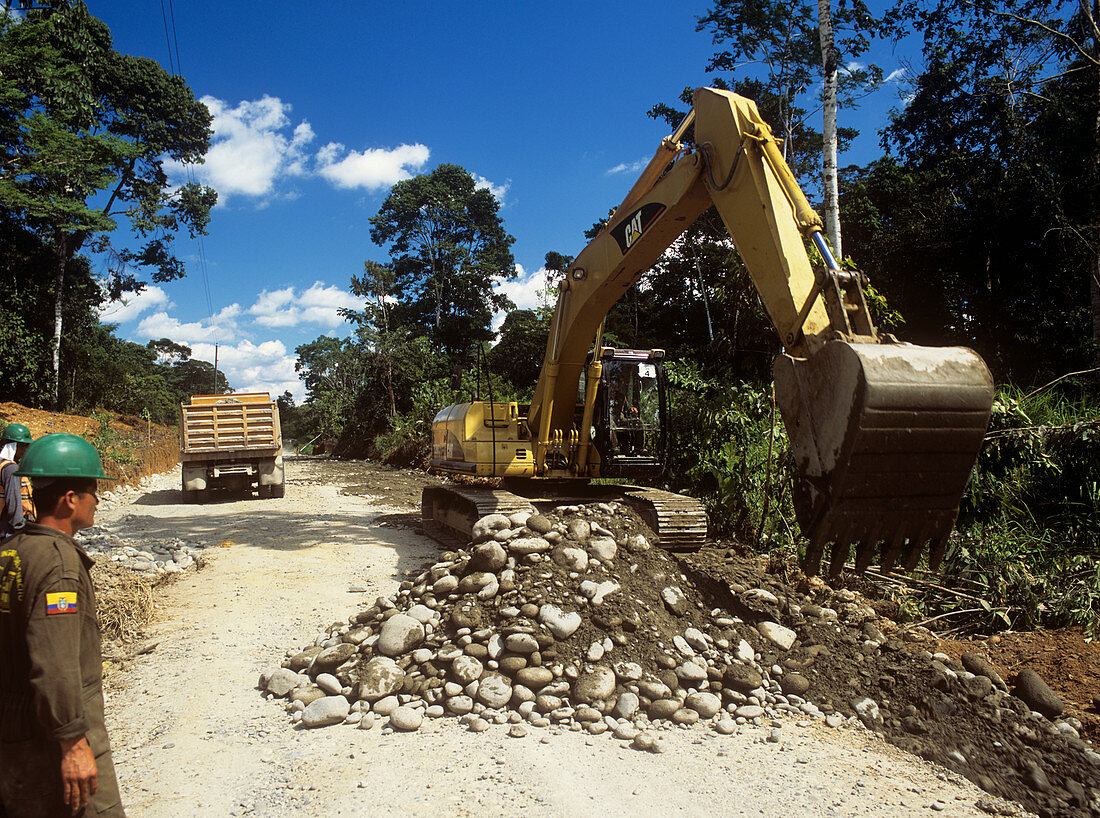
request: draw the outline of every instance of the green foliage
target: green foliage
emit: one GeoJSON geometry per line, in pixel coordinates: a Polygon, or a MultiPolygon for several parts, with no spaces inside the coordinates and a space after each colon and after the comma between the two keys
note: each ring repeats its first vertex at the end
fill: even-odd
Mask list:
{"type": "Polygon", "coordinates": [[[772,404],[769,391],[758,386],[705,376],[697,365],[687,360],[666,363],[671,388],[669,479],[674,488],[686,487],[707,505],[712,526],[719,533],[768,549],[791,544],[797,538],[789,489],[791,470],[786,434],[772,404]]]}
{"type": "MultiPolygon", "coordinates": [[[[211,116],[180,77],[168,75],[155,60],[120,54],[113,47],[109,30],[78,0],[62,0],[27,10],[17,22],[6,14],[0,24],[0,217],[40,236],[51,257],[37,275],[48,269],[57,316],[51,318],[50,401],[58,408],[62,378],[60,359],[70,265],[84,246],[110,254],[115,263],[105,286],[111,299],[143,287],[132,268],[151,268],[153,281],[168,281],[184,275],[183,263],[171,253],[171,237],[184,228],[191,235],[204,234],[217,193],[196,184],[170,185],[163,164],[168,160],[183,164],[199,163],[209,146],[211,116]],[[129,227],[136,245],[116,247],[112,237],[121,220],[129,227]]],[[[103,295],[98,294],[91,300],[97,306],[103,295]]]]}
{"type": "Polygon", "coordinates": [[[109,30],[77,0],[27,12],[23,21],[0,29],[0,102],[4,107],[4,171],[0,176],[0,203],[46,235],[72,237],[67,247],[70,257],[90,234],[111,232],[116,228],[115,215],[123,216],[144,244],[135,249],[118,251],[121,262],[154,266],[154,280],[169,280],[183,274],[179,262],[168,253],[168,237],[183,227],[193,234],[204,232],[216,193],[193,184],[170,188],[163,165],[167,158],[182,163],[199,163],[209,146],[211,116],[180,77],[169,75],[153,60],[115,52],[109,30]]]}
{"type": "Polygon", "coordinates": [[[392,273],[391,290],[398,300],[393,309],[394,322],[414,333],[426,335],[437,348],[449,354],[462,354],[473,344],[491,339],[490,322],[493,312],[513,306],[507,296],[493,291],[494,280],[515,278],[515,263],[509,248],[515,239],[506,233],[498,213],[500,204],[489,190],[477,188],[471,174],[457,165],[445,164],[428,173],[395,184],[371,222],[371,238],[377,245],[389,248],[392,273]]]}
{"type": "Polygon", "coordinates": [[[1096,267],[1100,205],[1100,143],[1096,138],[1100,52],[1091,6],[1048,2],[1029,3],[1024,13],[1012,2],[974,3],[944,0],[898,3],[897,22],[923,35],[925,69],[914,78],[909,102],[895,113],[883,141],[894,154],[848,175],[843,202],[848,246],[858,237],[860,265],[906,317],[908,340],[924,343],[957,342],[977,348],[1001,381],[1038,382],[1089,365],[1098,350],[1090,321],[1100,308],[1088,285],[1096,267]]]}
{"type": "Polygon", "coordinates": [[[99,424],[98,428],[92,442],[95,447],[102,457],[107,458],[121,465],[130,465],[139,462],[140,458],[135,450],[140,446],[140,441],[126,435],[111,427],[109,416],[102,413],[93,411],[90,417],[99,424]]]}
{"type": "Polygon", "coordinates": [[[298,357],[295,367],[306,384],[307,398],[310,408],[307,414],[310,432],[326,440],[339,438],[363,385],[365,368],[361,352],[351,340],[320,336],[313,341],[299,346],[296,350],[298,357]]]}
{"type": "MultiPolygon", "coordinates": [[[[74,412],[86,412],[97,407],[134,415],[148,411],[156,423],[175,425],[179,404],[190,395],[214,390],[213,366],[190,358],[190,349],[163,339],[142,346],[116,338],[111,327],[99,324],[97,310],[105,296],[86,259],[78,256],[68,265],[68,280],[62,305],[64,332],[59,351],[62,380],[60,384],[61,407],[74,412]]],[[[48,244],[0,211],[0,382],[4,383],[3,398],[39,408],[51,402],[49,330],[53,322],[54,277],[41,275],[41,270],[52,263],[48,244]]],[[[219,372],[219,391],[228,391],[229,384],[219,372]]]]}
{"type": "MultiPolygon", "coordinates": [[[[550,316],[546,314],[540,315],[533,310],[515,310],[507,314],[501,327],[498,341],[488,353],[487,358],[490,370],[502,376],[511,386],[504,391],[518,400],[530,400],[544,357],[550,326],[550,316]]],[[[498,391],[494,397],[502,393],[498,391]]]]}
{"type": "MultiPolygon", "coordinates": [[[[978,625],[1009,625],[1019,630],[1042,625],[1083,625],[1092,636],[1100,636],[1100,403],[1091,389],[1065,384],[1027,394],[1013,387],[1002,387],[995,402],[991,427],[962,505],[958,527],[945,563],[948,583],[982,598],[992,607],[989,617],[977,617],[978,625]]],[[[951,603],[958,609],[966,600],[951,603]]]]}

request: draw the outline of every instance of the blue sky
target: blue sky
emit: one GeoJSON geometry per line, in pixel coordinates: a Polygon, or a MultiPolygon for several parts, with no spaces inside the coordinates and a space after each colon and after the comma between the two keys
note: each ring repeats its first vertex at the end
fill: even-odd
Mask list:
{"type": "MultiPolygon", "coordinates": [[[[366,258],[385,262],[385,251],[371,244],[368,225],[393,183],[446,163],[460,164],[498,196],[506,229],[514,236],[518,281],[502,285],[521,307],[536,303],[544,256],[549,249],[572,255],[583,249],[583,231],[620,201],[668,128],[644,115],[656,101],[674,102],[682,88],[706,83],[703,67],[715,49],[706,33],[695,32],[695,19],[707,11],[708,2],[465,2],[263,3],[149,0],[87,0],[91,11],[110,26],[118,50],[170,63],[162,8],[174,17],[172,48],[185,79],[214,115],[214,144],[197,177],[220,192],[202,248],[182,236],[176,243],[189,275],[107,307],[102,319],[119,325],[118,335],[140,343],[162,336],[192,346],[195,357],[213,361],[213,342],[219,343],[219,365],[237,389],[305,393],[294,371],[295,347],[322,334],[347,334],[336,309],[357,304],[346,288],[366,258]]],[[[878,155],[876,132],[899,97],[892,84],[865,101],[861,110],[841,113],[841,122],[863,130],[863,136],[840,164],[868,161],[878,155]]],[[[901,67],[899,58],[887,49],[873,57],[888,75],[901,67]]]]}

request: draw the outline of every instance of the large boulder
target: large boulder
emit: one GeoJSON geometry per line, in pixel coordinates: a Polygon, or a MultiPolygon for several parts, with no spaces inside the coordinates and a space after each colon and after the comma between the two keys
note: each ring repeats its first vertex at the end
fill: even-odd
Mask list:
{"type": "Polygon", "coordinates": [[[379,652],[387,656],[398,656],[408,652],[419,646],[425,637],[425,631],[422,623],[407,614],[397,614],[384,621],[376,647],[379,652]]]}
{"type": "Polygon", "coordinates": [[[396,663],[393,659],[386,657],[375,657],[366,663],[360,676],[359,697],[364,700],[372,702],[399,691],[405,679],[405,672],[396,663]]]}
{"type": "Polygon", "coordinates": [[[614,672],[608,667],[598,667],[591,672],[581,675],[572,685],[572,699],[578,703],[589,704],[610,698],[615,691],[616,679],[614,672]]]}
{"type": "Polygon", "coordinates": [[[494,574],[505,566],[507,562],[507,553],[501,543],[490,541],[475,546],[467,568],[467,573],[486,572],[494,574]]]}
{"type": "Polygon", "coordinates": [[[564,612],[557,606],[550,604],[543,604],[539,611],[539,619],[549,630],[556,640],[565,640],[578,629],[582,623],[581,613],[575,612],[564,612]]]}
{"type": "Polygon", "coordinates": [[[354,644],[340,643],[325,649],[315,656],[312,663],[312,671],[317,673],[330,672],[353,656],[357,652],[357,648],[354,644]]]}
{"type": "Polygon", "coordinates": [[[350,710],[350,704],[344,696],[325,696],[310,703],[303,711],[301,723],[304,728],[311,728],[322,727],[340,723],[344,721],[350,710]]]}
{"type": "Polygon", "coordinates": [[[1040,713],[1050,719],[1057,718],[1064,711],[1064,704],[1058,696],[1034,670],[1025,667],[1015,676],[1013,694],[1022,700],[1033,710],[1040,713]]]}
{"type": "Polygon", "coordinates": [[[472,538],[473,542],[478,543],[491,539],[496,531],[507,529],[511,526],[508,517],[500,514],[490,514],[478,520],[474,525],[472,531],[472,538]]]}
{"type": "Polygon", "coordinates": [[[273,670],[261,677],[259,686],[275,696],[280,697],[285,696],[297,687],[310,681],[308,677],[287,668],[274,668],[273,670]]]}
{"type": "Polygon", "coordinates": [[[477,699],[488,708],[497,709],[505,707],[512,697],[512,686],[510,680],[498,673],[490,672],[483,675],[478,684],[477,699]]]}

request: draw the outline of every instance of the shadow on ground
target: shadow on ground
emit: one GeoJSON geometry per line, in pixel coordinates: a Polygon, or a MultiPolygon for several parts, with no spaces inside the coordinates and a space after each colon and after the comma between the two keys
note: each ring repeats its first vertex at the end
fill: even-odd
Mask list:
{"type": "MultiPolygon", "coordinates": [[[[408,572],[416,572],[435,560],[439,549],[432,540],[413,531],[419,524],[419,515],[394,514],[367,515],[360,519],[341,515],[290,511],[262,501],[227,502],[221,504],[208,504],[203,514],[188,515],[184,506],[179,514],[131,519],[127,525],[139,529],[130,531],[129,536],[160,540],[180,539],[203,543],[207,554],[216,554],[219,547],[246,547],[278,552],[289,552],[335,544],[359,546],[365,550],[388,547],[398,555],[393,579],[403,579],[408,572]],[[211,505],[218,509],[211,514],[211,505]]],[[[154,496],[148,505],[168,505],[170,501],[157,502],[154,496]]],[[[354,556],[349,554],[349,569],[353,567],[354,556]]],[[[174,492],[155,492],[170,495],[174,492]]],[[[279,570],[276,563],[271,570],[279,570]]]]}

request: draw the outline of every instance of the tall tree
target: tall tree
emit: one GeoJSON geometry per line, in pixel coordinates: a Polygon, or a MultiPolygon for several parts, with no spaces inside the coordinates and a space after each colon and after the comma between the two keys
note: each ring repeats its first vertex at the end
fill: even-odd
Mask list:
{"type": "Polygon", "coordinates": [[[513,387],[517,399],[530,400],[543,360],[550,328],[550,315],[548,311],[539,311],[528,309],[516,309],[506,315],[499,332],[499,340],[488,353],[488,362],[493,371],[503,376],[513,387]]]}
{"type": "Polygon", "coordinates": [[[362,351],[354,341],[322,336],[296,348],[297,360],[294,366],[306,385],[308,403],[311,407],[311,419],[314,432],[326,439],[336,439],[340,434],[356,400],[363,380],[364,364],[362,351]]]}
{"type": "MultiPolygon", "coordinates": [[[[911,0],[894,9],[898,18],[911,20],[924,39],[924,66],[916,77],[908,105],[896,115],[885,136],[902,160],[928,178],[936,175],[954,203],[966,207],[966,215],[981,213],[954,263],[958,275],[973,284],[966,310],[1015,337],[1025,363],[1037,337],[1068,326],[1092,339],[1093,365],[1100,364],[1100,35],[1096,2],[990,0],[981,4],[960,0],[911,0]],[[1078,326],[1086,310],[1092,326],[1078,326]],[[1063,311],[1061,319],[1051,313],[1056,305],[1063,311]],[[1035,320],[1043,323],[1025,330],[1035,320]]],[[[1067,366],[1080,366],[1080,343],[1072,335],[1055,342],[1067,366]]]]}
{"type": "Polygon", "coordinates": [[[150,268],[153,281],[167,281],[184,276],[183,264],[171,253],[171,238],[180,229],[204,234],[217,193],[198,184],[170,185],[163,165],[167,158],[186,165],[201,162],[210,142],[211,116],[180,77],[171,76],[154,61],[115,52],[108,28],[78,0],[52,0],[27,12],[21,19],[5,14],[0,21],[0,206],[45,238],[53,253],[54,300],[51,402],[56,408],[59,397],[59,371],[66,278],[69,265],[82,248],[109,252],[116,261],[108,283],[112,298],[143,286],[133,268],[150,268]],[[120,218],[128,224],[138,245],[130,247],[115,246],[112,237],[120,218]]]}
{"type": "Polygon", "coordinates": [[[843,258],[839,213],[838,178],[837,160],[838,156],[837,116],[838,110],[838,55],[835,43],[830,0],[818,0],[819,41],[822,61],[823,83],[822,99],[823,117],[823,160],[822,164],[823,202],[826,230],[832,248],[837,258],[843,258]]]}
{"type": "Polygon", "coordinates": [[[840,136],[837,129],[837,109],[841,103],[850,104],[881,80],[881,71],[876,65],[860,66],[851,62],[865,53],[881,30],[881,23],[862,0],[838,0],[834,9],[830,0],[787,2],[783,0],[716,0],[709,12],[698,20],[697,30],[710,32],[715,45],[723,49],[713,55],[705,70],[730,73],[738,86],[748,78],[760,78],[778,102],[775,122],[785,149],[801,122],[800,110],[822,109],[824,124],[821,167],[823,206],[830,241],[838,257],[842,254],[836,167],[840,136]],[[821,100],[815,98],[819,80],[823,88],[821,100]],[[842,57],[850,60],[842,72],[839,67],[842,57]]]}
{"type": "Polygon", "coordinates": [[[513,306],[507,296],[494,292],[494,280],[515,278],[515,266],[510,247],[514,240],[504,229],[497,200],[489,190],[477,187],[469,172],[458,166],[444,163],[432,172],[395,184],[376,215],[370,219],[372,241],[389,250],[394,277],[394,294],[398,301],[391,312],[394,319],[427,335],[436,348],[455,354],[492,337],[490,323],[493,312],[513,306]]]}
{"type": "Polygon", "coordinates": [[[355,325],[359,343],[375,348],[382,365],[382,377],[386,392],[391,417],[397,414],[396,396],[394,391],[393,362],[395,348],[400,342],[401,333],[391,331],[390,316],[395,278],[392,268],[366,259],[362,276],[353,276],[349,286],[353,294],[368,299],[365,309],[360,311],[341,309],[340,314],[348,321],[355,325]]]}

